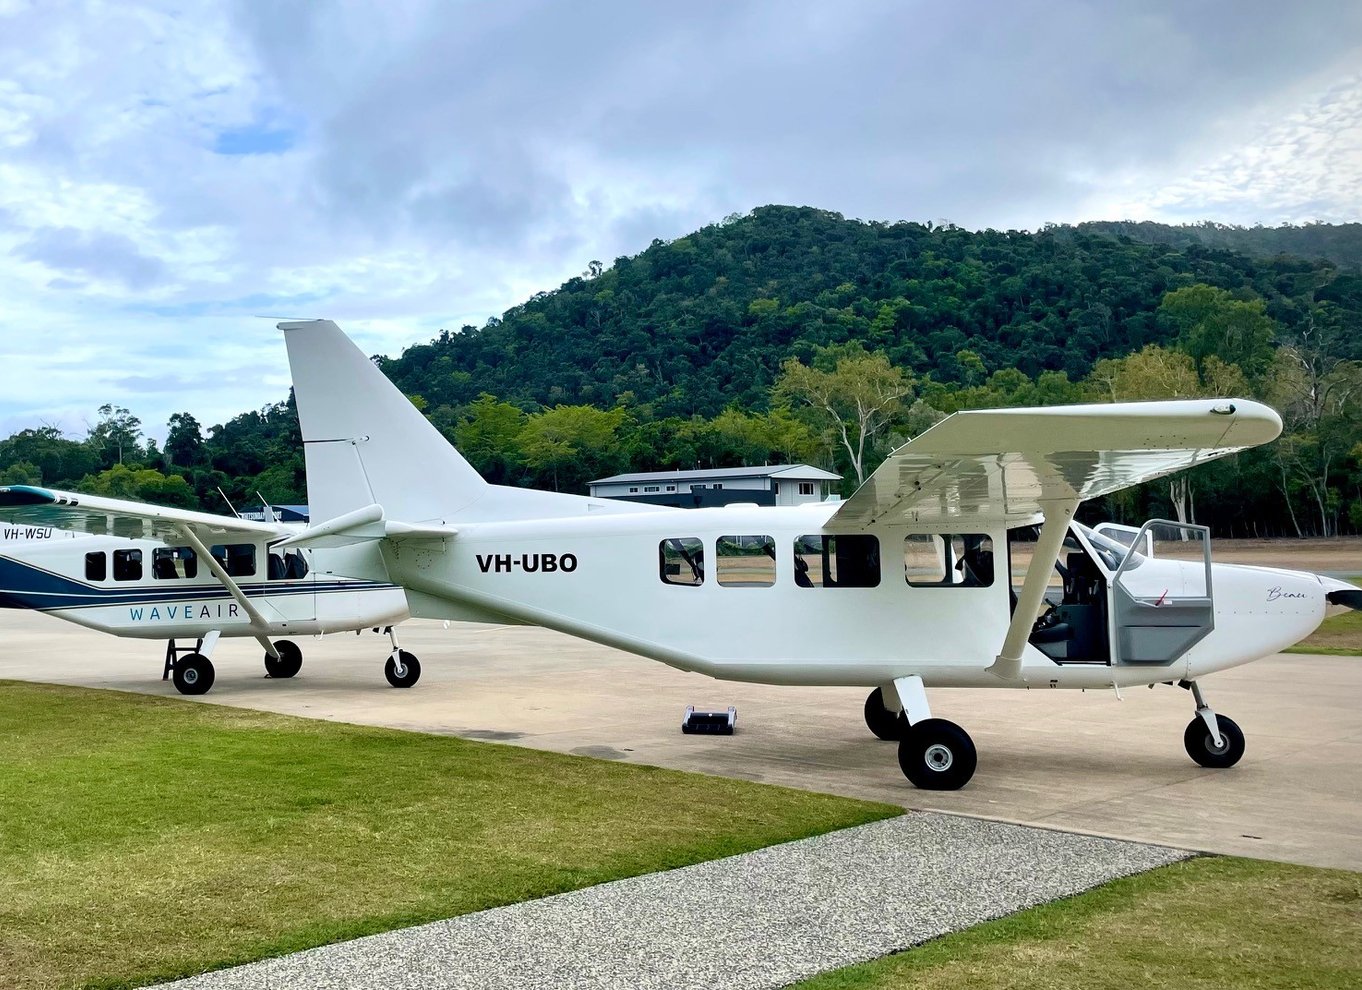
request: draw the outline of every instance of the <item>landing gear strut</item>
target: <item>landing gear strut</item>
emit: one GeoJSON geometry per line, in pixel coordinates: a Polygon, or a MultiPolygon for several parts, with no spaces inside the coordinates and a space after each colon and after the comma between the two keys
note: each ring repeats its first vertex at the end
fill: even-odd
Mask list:
{"type": "Polygon", "coordinates": [[[1196,705],[1196,715],[1188,725],[1184,733],[1184,745],[1188,755],[1197,763],[1206,768],[1222,769],[1234,766],[1241,758],[1245,750],[1245,739],[1242,731],[1232,719],[1215,713],[1206,702],[1196,681],[1185,681],[1180,684],[1192,692],[1196,705]]]}
{"type": "Polygon", "coordinates": [[[915,675],[895,679],[893,683],[872,692],[866,703],[866,722],[879,738],[899,741],[898,760],[903,774],[918,788],[933,790],[954,790],[962,788],[973,777],[977,764],[977,751],[971,738],[963,728],[953,722],[932,717],[921,678],[915,675]],[[900,712],[893,709],[891,697],[899,702],[900,712]]]}
{"type": "Polygon", "coordinates": [[[391,686],[398,688],[408,688],[416,684],[420,677],[421,667],[416,656],[400,648],[393,626],[388,626],[384,630],[390,638],[393,649],[385,664],[384,674],[391,686]]]}
{"type": "Polygon", "coordinates": [[[216,644],[219,634],[216,630],[197,640],[193,647],[179,647],[174,639],[168,641],[162,680],[170,679],[179,693],[186,695],[202,695],[212,687],[215,677],[215,672],[209,656],[216,644]]]}
{"type": "Polygon", "coordinates": [[[282,679],[292,678],[297,675],[301,668],[303,660],[302,651],[297,645],[290,641],[280,640],[273,644],[279,655],[276,659],[267,652],[264,657],[264,665],[268,677],[282,679]]]}

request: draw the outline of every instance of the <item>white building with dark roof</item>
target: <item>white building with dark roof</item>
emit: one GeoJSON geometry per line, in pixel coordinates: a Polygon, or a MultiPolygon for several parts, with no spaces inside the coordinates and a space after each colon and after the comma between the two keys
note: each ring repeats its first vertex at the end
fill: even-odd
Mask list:
{"type": "Polygon", "coordinates": [[[591,481],[589,491],[591,497],[616,498],[675,507],[709,507],[741,502],[763,505],[793,505],[822,501],[831,493],[831,485],[842,481],[839,475],[805,464],[800,464],[623,474],[591,481]]]}

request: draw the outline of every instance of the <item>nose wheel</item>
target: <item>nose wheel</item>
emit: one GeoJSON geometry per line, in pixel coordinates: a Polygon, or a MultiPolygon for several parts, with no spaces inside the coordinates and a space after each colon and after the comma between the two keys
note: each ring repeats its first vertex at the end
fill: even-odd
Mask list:
{"type": "Polygon", "coordinates": [[[1196,715],[1184,730],[1184,746],[1189,756],[1200,766],[1215,769],[1226,769],[1238,763],[1245,751],[1245,738],[1241,729],[1232,719],[1214,712],[1206,702],[1198,684],[1194,680],[1181,683],[1192,692],[1196,703],[1196,715]]]}

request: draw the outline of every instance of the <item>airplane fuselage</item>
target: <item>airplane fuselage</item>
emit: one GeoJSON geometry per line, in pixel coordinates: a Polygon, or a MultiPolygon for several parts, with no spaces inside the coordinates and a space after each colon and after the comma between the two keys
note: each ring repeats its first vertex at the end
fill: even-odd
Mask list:
{"type": "MultiPolygon", "coordinates": [[[[786,508],[731,506],[712,509],[461,524],[454,540],[387,545],[383,553],[390,579],[412,590],[413,615],[537,624],[721,679],[805,685],[878,685],[915,673],[929,686],[1097,688],[1189,679],[1269,655],[1306,637],[1325,617],[1325,589],[1314,575],[1284,570],[1213,565],[1213,627],[1177,656],[1123,661],[1121,630],[1105,622],[1106,662],[1089,657],[1056,660],[1028,643],[1020,679],[1009,683],[988,672],[1012,618],[1008,534],[1002,527],[963,523],[957,527],[886,526],[859,535],[823,533],[836,504],[786,508]],[[997,548],[999,564],[991,581],[972,580],[949,552],[909,583],[912,569],[955,537],[997,548]]],[[[1202,563],[1148,557],[1122,579],[1126,588],[1168,622],[1170,604],[1205,578],[1202,563]]],[[[1108,596],[1115,570],[1093,553],[1108,596]]]]}
{"type": "MultiPolygon", "coordinates": [[[[0,546],[0,607],[31,609],[120,637],[152,639],[195,638],[215,630],[223,636],[261,636],[241,606],[201,563],[166,554],[177,549],[158,541],[89,536],[81,538],[0,546]]],[[[356,570],[355,557],[374,552],[369,548],[341,548],[299,552],[298,565],[285,574],[264,543],[232,543],[231,567],[241,590],[268,622],[267,636],[306,635],[394,624],[408,617],[404,592],[385,580],[356,579],[340,573],[356,570]]]]}

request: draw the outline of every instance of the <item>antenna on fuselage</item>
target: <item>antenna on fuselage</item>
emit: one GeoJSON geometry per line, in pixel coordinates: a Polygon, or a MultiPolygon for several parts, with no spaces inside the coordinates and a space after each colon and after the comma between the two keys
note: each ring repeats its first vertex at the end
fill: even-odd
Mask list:
{"type": "Polygon", "coordinates": [[[235,518],[241,519],[241,517],[221,488],[220,486],[216,486],[216,489],[225,502],[235,518]]]}

